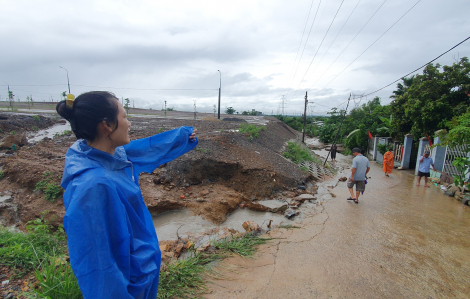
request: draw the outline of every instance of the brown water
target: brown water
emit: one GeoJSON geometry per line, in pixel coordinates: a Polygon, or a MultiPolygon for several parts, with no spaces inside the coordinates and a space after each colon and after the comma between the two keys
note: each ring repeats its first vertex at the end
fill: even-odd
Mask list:
{"type": "MultiPolygon", "coordinates": [[[[337,197],[325,200],[314,215],[303,220],[302,229],[273,231],[269,235],[280,238],[261,248],[254,261],[248,263],[239,257],[227,260],[218,268],[227,279],[214,281],[207,298],[293,298],[470,298],[470,208],[450,197],[444,196],[438,187],[425,188],[416,186],[417,181],[412,171],[394,171],[389,178],[384,176],[379,165],[371,161],[370,181],[358,205],[346,200],[349,194],[345,183],[341,182],[333,190],[337,197]]],[[[338,155],[339,163],[351,163],[351,159],[338,155]]]]}

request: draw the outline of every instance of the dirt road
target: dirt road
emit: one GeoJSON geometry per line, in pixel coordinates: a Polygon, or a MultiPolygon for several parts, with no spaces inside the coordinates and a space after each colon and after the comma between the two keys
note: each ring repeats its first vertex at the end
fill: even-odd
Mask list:
{"type": "MultiPolygon", "coordinates": [[[[224,261],[216,267],[223,279],[213,279],[209,286],[208,298],[470,298],[470,209],[452,198],[444,196],[437,187],[426,188],[416,185],[416,178],[411,171],[396,171],[388,178],[384,177],[380,166],[372,161],[369,184],[358,205],[345,199],[349,196],[345,182],[339,182],[332,191],[337,197],[330,196],[326,189],[320,190],[319,199],[322,203],[316,206],[314,216],[304,219],[299,229],[275,229],[268,234],[275,239],[260,248],[254,259],[234,257],[224,261]]],[[[341,156],[340,162],[350,165],[352,159],[341,156]]],[[[337,179],[323,184],[335,185],[337,179]]],[[[351,172],[347,169],[337,177],[351,172]]]]}

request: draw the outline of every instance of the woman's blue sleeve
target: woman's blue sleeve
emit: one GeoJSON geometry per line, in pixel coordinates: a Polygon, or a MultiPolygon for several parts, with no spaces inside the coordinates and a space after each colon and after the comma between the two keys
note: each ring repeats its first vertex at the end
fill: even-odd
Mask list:
{"type": "Polygon", "coordinates": [[[93,183],[70,186],[66,192],[71,192],[71,199],[64,218],[64,225],[68,238],[69,254],[72,268],[77,279],[84,298],[117,298],[121,299],[134,298],[129,293],[128,289],[130,278],[130,238],[128,218],[125,208],[120,199],[117,192],[113,186],[109,186],[105,181],[99,179],[93,183]]]}
{"type": "Polygon", "coordinates": [[[175,159],[196,147],[198,140],[190,140],[189,138],[193,131],[193,127],[184,126],[173,130],[165,132],[146,138],[135,140],[124,146],[128,160],[133,163],[133,173],[136,177],[142,172],[150,173],[159,166],[175,159]]]}

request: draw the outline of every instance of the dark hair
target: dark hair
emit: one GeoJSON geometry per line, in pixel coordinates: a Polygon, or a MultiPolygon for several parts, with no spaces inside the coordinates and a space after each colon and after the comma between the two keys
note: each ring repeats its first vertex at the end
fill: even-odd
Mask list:
{"type": "Polygon", "coordinates": [[[358,152],[356,153],[361,153],[361,149],[357,148],[353,148],[352,151],[352,153],[358,152]]]}
{"type": "Polygon", "coordinates": [[[77,139],[86,139],[92,141],[96,138],[98,124],[104,120],[110,123],[116,124],[116,129],[118,124],[117,118],[118,112],[118,100],[114,94],[104,91],[91,91],[79,95],[74,101],[72,110],[66,106],[66,101],[64,100],[58,103],[56,107],[57,113],[71,123],[72,131],[73,131],[77,139]]]}

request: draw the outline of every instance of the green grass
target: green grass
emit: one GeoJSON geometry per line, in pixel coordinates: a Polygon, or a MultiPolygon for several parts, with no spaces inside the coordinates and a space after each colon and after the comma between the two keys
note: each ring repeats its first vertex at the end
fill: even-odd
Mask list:
{"type": "Polygon", "coordinates": [[[257,249],[255,246],[266,243],[269,239],[264,239],[252,234],[247,234],[243,237],[233,238],[232,237],[213,242],[213,246],[217,249],[216,252],[211,254],[201,253],[196,254],[192,257],[174,262],[169,264],[167,270],[161,272],[158,295],[158,299],[169,298],[200,298],[205,289],[205,282],[203,276],[211,268],[207,265],[212,261],[222,258],[233,253],[243,256],[252,256],[257,249]]]}
{"type": "Polygon", "coordinates": [[[0,171],[0,179],[2,179],[4,175],[4,171],[0,171]]]}
{"type": "Polygon", "coordinates": [[[38,282],[38,288],[34,289],[34,291],[40,298],[67,299],[81,299],[83,297],[76,278],[69,263],[59,258],[50,258],[42,264],[41,270],[36,270],[35,275],[38,282]]]}
{"type": "Polygon", "coordinates": [[[23,276],[27,272],[39,267],[43,261],[52,256],[58,256],[65,255],[67,249],[66,244],[65,234],[61,226],[57,231],[53,231],[51,226],[47,220],[44,220],[44,213],[41,218],[27,223],[27,227],[28,233],[18,232],[14,232],[0,225],[0,264],[13,268],[16,272],[18,277],[23,276]]]}
{"type": "MultiPolygon", "coordinates": [[[[78,283],[69,264],[64,257],[67,252],[65,234],[61,226],[57,231],[53,231],[52,227],[43,216],[39,219],[27,223],[28,233],[14,232],[0,226],[0,264],[8,266],[18,270],[18,276],[25,275],[27,270],[35,270],[35,275],[38,282],[35,288],[22,295],[28,298],[46,298],[63,299],[68,298],[76,299],[82,298],[78,283]]],[[[247,234],[244,236],[235,238],[231,237],[214,242],[215,252],[211,253],[193,251],[192,256],[169,263],[166,269],[160,273],[158,299],[175,298],[201,298],[206,289],[204,275],[211,270],[209,263],[233,253],[243,256],[252,256],[256,250],[257,245],[265,243],[271,239],[264,239],[252,234],[247,234]]]]}
{"type": "Polygon", "coordinates": [[[40,120],[40,116],[38,115],[34,115],[33,118],[35,121],[39,121],[40,120]]]}
{"type": "Polygon", "coordinates": [[[239,128],[239,132],[243,134],[244,133],[248,133],[250,141],[254,140],[252,139],[254,138],[258,138],[259,136],[259,132],[267,129],[263,126],[258,126],[250,124],[241,124],[239,128]]]}
{"type": "Polygon", "coordinates": [[[66,130],[64,131],[59,133],[55,133],[53,137],[55,137],[53,138],[63,136],[67,135],[71,135],[72,133],[72,131],[70,130],[66,130]]]}
{"type": "Polygon", "coordinates": [[[235,253],[241,256],[252,256],[256,250],[255,246],[266,243],[270,239],[266,239],[258,237],[253,234],[247,234],[242,237],[238,238],[234,238],[222,239],[218,241],[214,242],[213,246],[218,249],[227,252],[235,253]]]}
{"type": "Polygon", "coordinates": [[[51,177],[49,177],[53,174],[50,172],[45,172],[43,175],[43,180],[39,181],[36,185],[35,190],[42,190],[45,195],[44,199],[53,203],[55,202],[55,200],[63,191],[62,187],[51,182],[51,177]]]}
{"type": "Polygon", "coordinates": [[[34,131],[38,131],[39,130],[37,126],[32,126],[32,130],[34,131]]]}
{"type": "Polygon", "coordinates": [[[304,161],[310,161],[318,163],[322,163],[321,162],[319,158],[314,156],[309,149],[296,142],[288,142],[288,146],[285,152],[283,153],[284,157],[285,157],[297,164],[298,164],[304,161]]]}
{"type": "Polygon", "coordinates": [[[160,273],[159,287],[157,299],[172,298],[199,298],[205,289],[205,283],[202,275],[208,270],[207,264],[219,257],[219,255],[199,253],[192,257],[180,260],[169,264],[166,270],[160,273]]]}
{"type": "Polygon", "coordinates": [[[196,151],[203,153],[208,153],[211,151],[209,149],[197,148],[196,147],[196,151]]]}

